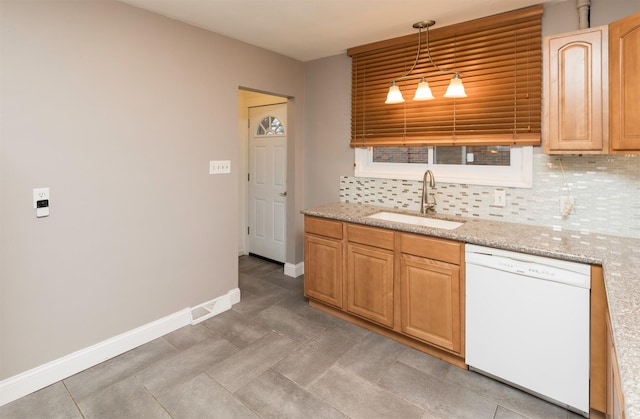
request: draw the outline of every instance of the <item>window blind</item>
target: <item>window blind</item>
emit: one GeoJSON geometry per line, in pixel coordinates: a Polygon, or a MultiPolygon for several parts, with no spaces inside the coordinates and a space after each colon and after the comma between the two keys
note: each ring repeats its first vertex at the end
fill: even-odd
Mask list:
{"type": "Polygon", "coordinates": [[[412,74],[395,82],[404,95],[405,102],[398,104],[384,104],[390,82],[405,74],[415,62],[418,45],[418,33],[349,49],[347,53],[352,57],[352,118],[351,147],[415,145],[539,145],[541,126],[541,78],[542,56],[541,25],[542,5],[528,8],[437,29],[429,29],[429,48],[434,62],[440,67],[461,73],[467,98],[452,99],[442,97],[453,74],[438,72],[428,60],[425,31],[423,35],[420,58],[412,74]],[[429,101],[413,101],[412,97],[422,76],[426,77],[436,99],[429,101]]]}

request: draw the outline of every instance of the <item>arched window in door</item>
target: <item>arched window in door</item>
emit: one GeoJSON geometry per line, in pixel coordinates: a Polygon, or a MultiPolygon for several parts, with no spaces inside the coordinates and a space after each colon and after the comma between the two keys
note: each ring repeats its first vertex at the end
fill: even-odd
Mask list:
{"type": "Polygon", "coordinates": [[[279,119],[275,117],[271,116],[266,116],[259,124],[256,134],[260,136],[267,135],[285,135],[284,127],[279,119]]]}

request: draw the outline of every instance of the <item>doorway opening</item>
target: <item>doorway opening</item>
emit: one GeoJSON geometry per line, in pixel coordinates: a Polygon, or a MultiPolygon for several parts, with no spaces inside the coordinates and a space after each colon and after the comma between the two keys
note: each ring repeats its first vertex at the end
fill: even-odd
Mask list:
{"type": "Polygon", "coordinates": [[[239,231],[239,256],[251,254],[285,264],[287,241],[286,227],[287,221],[287,109],[288,98],[280,96],[239,89],[239,103],[240,163],[239,173],[239,206],[241,213],[239,231]]]}

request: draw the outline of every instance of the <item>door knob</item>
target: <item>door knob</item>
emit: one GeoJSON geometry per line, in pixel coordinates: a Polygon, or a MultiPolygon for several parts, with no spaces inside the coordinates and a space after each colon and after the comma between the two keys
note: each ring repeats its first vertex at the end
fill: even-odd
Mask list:
{"type": "Polygon", "coordinates": [[[282,193],[279,193],[279,195],[285,197],[283,196],[287,196],[287,192],[286,191],[282,193]]]}

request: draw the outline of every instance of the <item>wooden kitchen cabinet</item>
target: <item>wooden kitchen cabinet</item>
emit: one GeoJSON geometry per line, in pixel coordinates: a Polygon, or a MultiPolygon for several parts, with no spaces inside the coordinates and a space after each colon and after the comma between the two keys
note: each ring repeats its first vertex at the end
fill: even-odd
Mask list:
{"type": "Polygon", "coordinates": [[[460,266],[462,257],[463,247],[461,243],[406,234],[401,234],[400,277],[401,303],[401,329],[403,333],[461,355],[463,330],[462,322],[464,305],[462,280],[460,266]]]}
{"type": "Polygon", "coordinates": [[[609,419],[625,419],[624,402],[619,373],[615,345],[613,339],[611,324],[609,316],[607,312],[607,412],[606,417],[609,419]]]}
{"type": "Polygon", "coordinates": [[[464,272],[464,243],[363,225],[347,223],[305,215],[305,292],[311,306],[366,328],[464,368],[464,272]]]}
{"type": "Polygon", "coordinates": [[[543,87],[543,141],[545,153],[552,154],[601,154],[608,153],[609,145],[609,120],[608,39],[609,33],[606,25],[592,28],[545,37],[543,44],[543,64],[544,68],[543,87]]]}
{"type": "Polygon", "coordinates": [[[621,419],[625,417],[624,408],[624,399],[621,386],[616,351],[613,336],[604,283],[603,270],[601,266],[592,266],[591,275],[591,333],[590,364],[590,409],[606,413],[606,417],[610,419],[621,419]]]}
{"type": "Polygon", "coordinates": [[[607,300],[602,266],[597,265],[593,265],[591,269],[591,287],[590,310],[590,408],[601,413],[606,412],[607,402],[607,330],[606,319],[608,315],[607,306],[607,300]]]}
{"type": "Polygon", "coordinates": [[[304,256],[304,288],[305,296],[339,308],[343,308],[343,263],[344,259],[343,226],[342,222],[311,217],[305,217],[304,256]]]}
{"type": "Polygon", "coordinates": [[[347,311],[388,327],[394,327],[394,233],[388,230],[357,225],[347,224],[347,273],[346,277],[347,287],[347,311]]]}
{"type": "Polygon", "coordinates": [[[611,153],[640,153],[640,52],[640,12],[614,22],[609,25],[609,71],[610,83],[609,87],[610,101],[610,119],[609,132],[611,153]]]}

